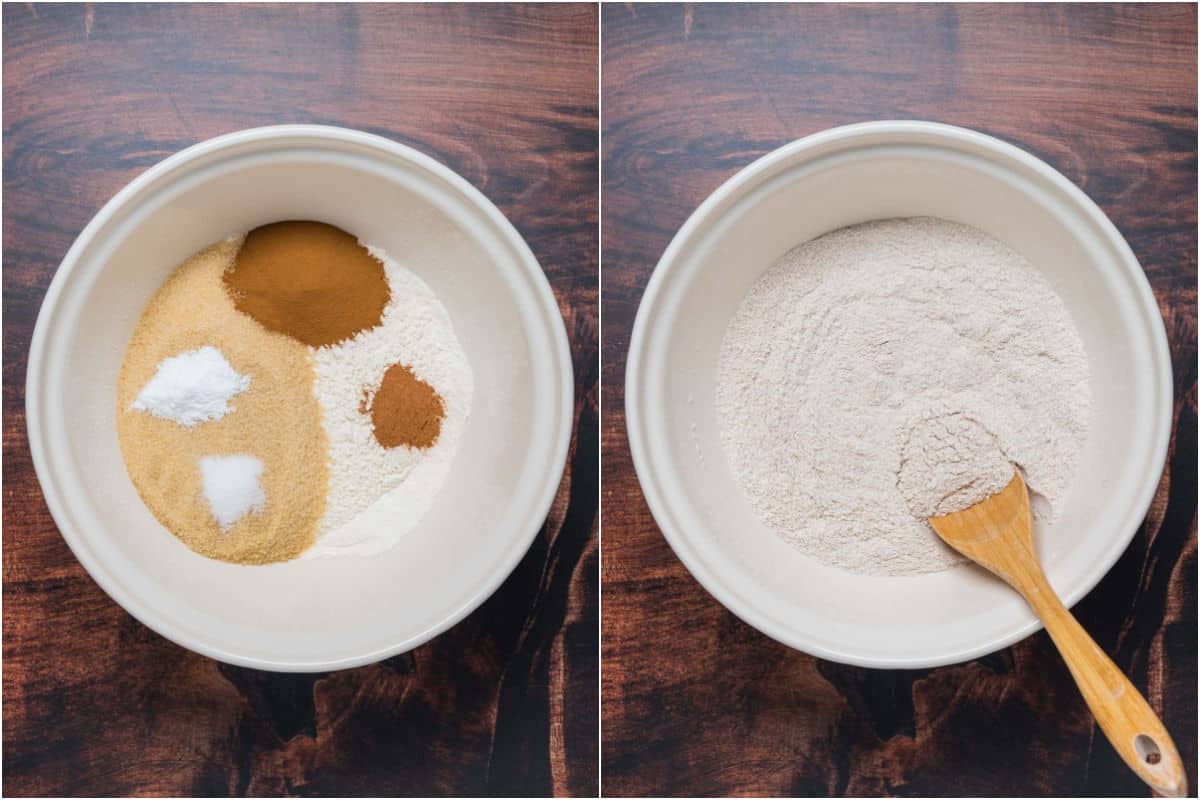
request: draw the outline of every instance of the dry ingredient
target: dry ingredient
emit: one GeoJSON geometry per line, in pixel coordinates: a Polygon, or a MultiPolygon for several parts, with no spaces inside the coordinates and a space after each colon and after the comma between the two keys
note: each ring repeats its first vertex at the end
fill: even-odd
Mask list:
{"type": "Polygon", "coordinates": [[[249,513],[261,513],[266,507],[266,497],[260,480],[264,467],[260,460],[247,454],[236,454],[229,456],[209,456],[200,458],[199,463],[203,492],[212,514],[224,531],[228,531],[236,522],[249,513]]]}
{"type": "Polygon", "coordinates": [[[237,373],[216,347],[204,346],[163,360],[130,407],[135,410],[148,412],[159,418],[170,420],[185,427],[191,427],[201,422],[220,419],[232,410],[229,404],[231,398],[247,389],[251,378],[237,373]]]}
{"type": "Polygon", "coordinates": [[[233,239],[209,247],[185,261],[153,296],[134,329],[118,378],[117,429],[126,468],[135,487],[152,514],[188,547],[208,557],[251,565],[295,558],[311,546],[325,509],[327,447],[314,388],[313,359],[310,349],[291,338],[268,331],[232,305],[221,276],[233,263],[241,240],[233,239]],[[128,408],[164,359],[207,346],[218,349],[236,372],[252,379],[247,389],[236,397],[236,407],[224,417],[191,428],[128,408]],[[250,454],[264,464],[261,482],[266,502],[263,513],[246,514],[224,531],[204,496],[199,458],[230,453],[250,454]]]}
{"type": "Polygon", "coordinates": [[[997,437],[969,412],[960,412],[945,407],[926,410],[903,433],[897,477],[897,488],[914,518],[925,519],[960,511],[1000,492],[1013,479],[1014,467],[997,437]]]}
{"type": "Polygon", "coordinates": [[[238,310],[250,316],[270,331],[283,333],[309,346],[318,347],[339,343],[378,325],[391,292],[381,263],[347,232],[328,224],[309,221],[286,221],[258,227],[247,234],[232,268],[225,272],[223,278],[238,310]]]}
{"type": "MultiPolygon", "coordinates": [[[[328,509],[320,524],[320,537],[305,557],[353,554],[364,555],[388,550],[420,520],[443,483],[469,417],[473,390],[473,373],[444,306],[420,278],[382,250],[370,246],[367,250],[383,264],[392,293],[379,325],[340,344],[315,350],[316,390],[329,447],[328,509]],[[385,446],[377,437],[372,414],[363,411],[364,392],[379,404],[378,391],[386,373],[398,363],[405,365],[417,380],[434,388],[444,410],[438,434],[431,446],[385,446]]],[[[425,400],[407,412],[427,410],[433,401],[424,394],[425,400]]]]}
{"type": "Polygon", "coordinates": [[[118,432],[130,477],[153,514],[189,547],[207,556],[240,563],[267,563],[307,555],[367,554],[388,549],[420,520],[441,486],[470,411],[472,372],[443,307],[423,281],[378,250],[361,244],[344,231],[322,223],[293,221],[265,226],[202,251],[184,263],[151,300],[132,336],[118,384],[118,432]],[[241,393],[235,409],[228,398],[241,393]]]}
{"type": "Polygon", "coordinates": [[[931,217],[879,221],[838,230],[792,249],[762,275],[737,310],[725,334],[719,359],[716,399],[722,445],[736,478],[761,522],[806,555],[854,573],[908,575],[944,570],[963,561],[927,527],[927,511],[967,505],[992,493],[1002,471],[1018,466],[1035,494],[1034,517],[1047,522],[1068,488],[1087,434],[1091,404],[1086,353],[1064,305],[1044,277],[1014,250],[974,228],[931,217]]]}
{"type": "Polygon", "coordinates": [[[404,446],[424,449],[434,445],[440,434],[441,422],[445,414],[444,403],[433,387],[416,377],[409,366],[398,363],[389,367],[383,374],[381,385],[374,391],[364,390],[359,413],[370,414],[376,441],[385,448],[404,446]]]}

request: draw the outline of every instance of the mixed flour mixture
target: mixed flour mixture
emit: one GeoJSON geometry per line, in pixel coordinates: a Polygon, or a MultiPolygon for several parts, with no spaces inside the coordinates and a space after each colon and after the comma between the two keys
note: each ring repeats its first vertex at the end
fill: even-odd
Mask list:
{"type": "Polygon", "coordinates": [[[737,480],[764,523],[805,554],[842,569],[865,574],[910,575],[944,570],[964,560],[937,539],[925,520],[928,516],[960,510],[1002,489],[1018,466],[1035,495],[1035,520],[1049,521],[1070,483],[1087,434],[1091,406],[1088,365],[1083,345],[1064,305],[1041,274],[1016,252],[975,228],[932,218],[883,220],[838,230],[794,248],[763,274],[735,313],[722,342],[716,396],[722,444],[737,480]]]}

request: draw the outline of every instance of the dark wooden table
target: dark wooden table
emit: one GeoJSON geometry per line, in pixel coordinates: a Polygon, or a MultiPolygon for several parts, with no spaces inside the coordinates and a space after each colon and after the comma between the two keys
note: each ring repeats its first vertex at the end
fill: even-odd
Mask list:
{"type": "Polygon", "coordinates": [[[644,504],[628,453],[622,404],[625,356],[635,311],[652,268],[679,225],[714,188],[753,159],[793,139],[836,125],[882,118],[930,119],[972,127],[1025,147],[1054,165],[1097,201],[1128,239],[1151,280],[1169,333],[1176,385],[1175,424],[1169,463],[1148,518],[1119,564],[1076,608],[1080,619],[1160,711],[1186,762],[1193,792],[1197,781],[1197,607],[1196,6],[654,6],[605,4],[602,11],[603,307],[603,791],[610,795],[833,794],[1137,795],[1146,793],[1095,728],[1044,632],[988,658],[933,670],[875,671],[824,662],[781,646],[736,619],[702,589],[673,555],[644,504]]]}
{"type": "Polygon", "coordinates": [[[171,6],[6,4],[3,9],[4,85],[3,349],[4,471],[3,791],[6,795],[235,794],[436,795],[595,794],[598,780],[597,315],[597,10],[595,6],[171,6]],[[526,558],[497,593],[469,618],[418,650],[369,667],[330,674],[280,675],[230,667],[190,653],[142,627],[98,589],[67,549],[43,503],[28,452],[22,401],[27,349],[42,295],[73,238],[108,198],[141,171],[181,148],[230,130],[286,122],[316,122],[360,128],[410,144],[453,167],[497,204],[530,243],[554,287],[570,336],[577,382],[577,429],[564,482],[544,528],[526,558]]]}

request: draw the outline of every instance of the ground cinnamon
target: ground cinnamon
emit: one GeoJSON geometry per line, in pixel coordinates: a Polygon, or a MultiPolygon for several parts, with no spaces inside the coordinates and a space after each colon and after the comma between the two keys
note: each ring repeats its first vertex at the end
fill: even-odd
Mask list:
{"type": "Polygon", "coordinates": [[[383,264],[371,255],[352,235],[332,225],[310,221],[287,221],[261,226],[248,233],[232,267],[223,276],[224,284],[237,309],[253,318],[269,331],[280,332],[313,347],[335,344],[378,325],[391,295],[383,264]]]}
{"type": "Polygon", "coordinates": [[[385,448],[405,446],[423,449],[430,447],[438,440],[445,411],[443,400],[432,386],[416,377],[409,366],[397,362],[385,371],[380,387],[373,394],[364,390],[359,412],[371,415],[375,438],[385,448]]]}

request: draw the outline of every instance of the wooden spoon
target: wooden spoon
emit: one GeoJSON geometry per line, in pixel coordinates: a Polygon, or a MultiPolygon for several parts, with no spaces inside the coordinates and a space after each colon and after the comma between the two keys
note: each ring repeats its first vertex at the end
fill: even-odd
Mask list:
{"type": "Polygon", "coordinates": [[[1152,789],[1168,797],[1185,796],[1188,783],[1178,751],[1156,714],[1129,680],[1095,643],[1059,599],[1043,573],[1034,550],[1028,491],[1018,470],[1013,478],[1001,492],[964,510],[929,519],[931,526],[948,545],[990,571],[1019,592],[1039,617],[1070,670],[1086,702],[1109,741],[1128,766],[1152,789]]]}

